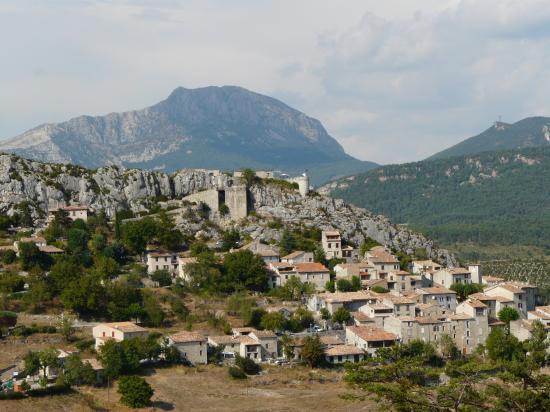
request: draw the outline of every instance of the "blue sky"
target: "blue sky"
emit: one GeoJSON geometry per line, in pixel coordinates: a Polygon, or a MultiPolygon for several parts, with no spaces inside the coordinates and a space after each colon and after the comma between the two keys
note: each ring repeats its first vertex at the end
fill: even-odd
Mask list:
{"type": "Polygon", "coordinates": [[[411,161],[420,159],[485,129],[500,116],[509,123],[531,115],[550,115],[550,2],[543,0],[398,0],[390,1],[262,0],[138,1],[0,0],[0,138],[12,137],[41,123],[62,121],[81,114],[96,115],[145,107],[163,99],[177,86],[192,87],[232,84],[273,96],[320,120],[349,153],[359,158],[384,163],[411,161]]]}

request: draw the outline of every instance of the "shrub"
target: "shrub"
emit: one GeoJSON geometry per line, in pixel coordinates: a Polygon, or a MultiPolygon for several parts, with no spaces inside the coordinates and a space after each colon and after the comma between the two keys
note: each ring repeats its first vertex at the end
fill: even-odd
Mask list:
{"type": "Polygon", "coordinates": [[[247,377],[245,373],[238,367],[234,366],[232,366],[228,368],[228,372],[231,378],[236,379],[246,379],[247,377]]]}
{"type": "Polygon", "coordinates": [[[252,360],[252,359],[244,357],[238,356],[236,358],[235,364],[245,373],[249,375],[254,375],[258,374],[261,370],[261,366],[252,360]]]}
{"type": "Polygon", "coordinates": [[[144,378],[137,376],[132,376],[124,376],[119,380],[118,392],[121,396],[120,402],[133,408],[141,408],[150,405],[154,391],[144,378]]]}

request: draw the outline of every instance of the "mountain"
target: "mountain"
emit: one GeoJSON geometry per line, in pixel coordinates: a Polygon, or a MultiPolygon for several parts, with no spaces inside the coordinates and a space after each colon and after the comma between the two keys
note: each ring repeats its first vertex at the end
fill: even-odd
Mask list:
{"type": "Polygon", "coordinates": [[[428,158],[428,160],[453,157],[479,153],[487,151],[520,149],[529,147],[550,146],[550,117],[529,117],[512,124],[501,122],[497,122],[491,127],[480,134],[465,140],[428,158]]]}
{"type": "Polygon", "coordinates": [[[177,88],[163,101],[145,109],[99,116],[81,116],[62,123],[41,125],[18,136],[0,143],[0,151],[9,152],[25,157],[48,162],[73,163],[91,168],[114,165],[171,171],[183,168],[204,168],[230,170],[248,167],[259,169],[279,169],[288,173],[301,173],[308,168],[312,182],[316,183],[375,167],[374,163],[361,161],[346,154],[338,142],[327,133],[321,123],[275,99],[233,86],[191,89],[177,88]]]}
{"type": "Polygon", "coordinates": [[[356,205],[387,216],[395,222],[409,225],[413,229],[421,232],[452,249],[452,245],[471,243],[479,246],[504,245],[507,251],[525,244],[532,253],[534,247],[542,249],[547,255],[550,251],[550,146],[518,150],[489,152],[446,159],[428,160],[409,164],[385,166],[354,176],[336,181],[322,188],[322,192],[337,196],[356,205]]]}
{"type": "Polygon", "coordinates": [[[348,204],[342,200],[320,195],[315,192],[303,197],[298,190],[275,180],[260,180],[248,189],[248,211],[255,211],[237,224],[229,218],[210,216],[216,224],[205,221],[202,206],[189,202],[179,202],[183,197],[210,189],[225,190],[241,182],[228,174],[213,176],[206,170],[186,169],[172,174],[156,171],[133,169],[122,170],[115,165],[92,170],[72,165],[37,162],[5,154],[0,156],[0,212],[9,215],[19,214],[25,217],[24,221],[43,219],[50,208],[68,204],[81,204],[89,206],[97,212],[102,210],[112,217],[114,211],[128,209],[136,213],[147,214],[160,208],[160,201],[171,201],[169,211],[179,228],[188,236],[203,236],[208,239],[219,239],[223,230],[234,229],[253,239],[268,242],[279,240],[282,232],[281,224],[289,228],[338,229],[346,240],[352,244],[361,245],[368,237],[393,249],[407,253],[413,253],[418,249],[425,249],[428,256],[448,264],[456,264],[456,258],[446,250],[438,248],[433,242],[422,235],[394,225],[386,218],[348,204]]]}

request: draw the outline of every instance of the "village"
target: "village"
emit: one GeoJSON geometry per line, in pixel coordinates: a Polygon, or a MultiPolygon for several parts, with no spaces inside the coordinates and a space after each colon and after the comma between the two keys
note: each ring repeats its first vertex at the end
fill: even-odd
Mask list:
{"type": "MultiPolygon", "coordinates": [[[[350,244],[336,228],[284,230],[279,243],[243,238],[233,230],[227,230],[221,240],[191,239],[184,251],[180,246],[184,241],[167,212],[180,211],[163,202],[156,214],[111,221],[101,212],[77,203],[50,209],[41,228],[13,237],[13,243],[0,246],[5,276],[13,265],[21,264],[19,275],[9,274],[21,284],[3,303],[3,343],[30,328],[17,324],[18,314],[11,309],[33,301],[29,307],[59,311],[59,299],[64,307],[57,331],[90,344],[43,345],[43,349],[14,357],[2,366],[1,385],[3,396],[53,390],[68,376],[76,376],[71,383],[110,386],[110,380],[149,364],[183,364],[189,367],[212,364],[228,366],[229,376],[239,380],[258,373],[264,364],[278,369],[303,366],[336,368],[375,359],[386,350],[421,343],[442,353],[450,346],[462,358],[473,356],[484,348],[493,330],[503,331],[521,342],[530,342],[539,327],[550,331],[550,306],[537,305],[537,286],[485,274],[479,264],[451,268],[426,257],[422,250],[408,257],[374,241],[361,245],[350,244]],[[112,366],[113,355],[122,365],[134,356],[133,366],[112,366]],[[109,301],[112,293],[120,302],[109,301]],[[200,316],[197,301],[203,302],[200,316]],[[82,278],[71,279],[77,271],[82,278]]],[[[247,189],[243,185],[242,193],[232,200],[228,189],[221,198],[218,190],[200,192],[181,201],[202,210],[208,201],[208,208],[217,218],[227,201],[234,219],[246,217],[247,189]]],[[[309,189],[306,176],[294,190],[307,197],[309,189]]]]}

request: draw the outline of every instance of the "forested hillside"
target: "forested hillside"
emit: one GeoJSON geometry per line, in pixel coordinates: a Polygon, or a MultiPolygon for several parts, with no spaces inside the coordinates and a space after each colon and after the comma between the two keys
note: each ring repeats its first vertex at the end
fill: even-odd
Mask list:
{"type": "Polygon", "coordinates": [[[340,197],[359,206],[390,217],[396,223],[407,224],[446,245],[470,242],[479,245],[536,246],[550,252],[550,146],[503,152],[487,152],[482,154],[380,167],[372,171],[335,182],[322,188],[336,197],[340,197]]]}

